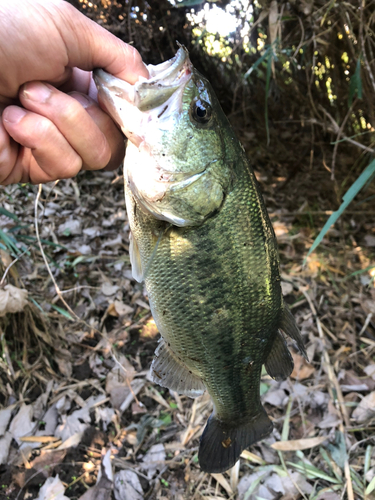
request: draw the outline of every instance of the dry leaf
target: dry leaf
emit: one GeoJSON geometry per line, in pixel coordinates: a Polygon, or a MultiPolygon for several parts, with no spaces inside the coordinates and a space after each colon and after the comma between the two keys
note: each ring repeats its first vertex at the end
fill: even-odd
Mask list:
{"type": "Polygon", "coordinates": [[[213,473],[212,476],[220,485],[226,491],[229,496],[231,496],[233,495],[233,491],[229,483],[225,477],[220,473],[213,473]]]}
{"type": "Polygon", "coordinates": [[[375,417],[375,391],[369,394],[362,399],[357,408],[353,411],[352,416],[358,423],[363,423],[371,418],[375,417]]]}
{"type": "Polygon", "coordinates": [[[303,380],[309,378],[313,374],[315,370],[313,366],[305,360],[303,356],[297,353],[292,353],[293,358],[294,362],[294,369],[290,377],[299,380],[303,380]]]}
{"type": "Polygon", "coordinates": [[[0,288],[0,317],[8,313],[14,313],[19,312],[23,310],[27,303],[28,291],[24,289],[21,289],[10,284],[6,284],[4,288],[0,288]]]}
{"type": "Polygon", "coordinates": [[[263,397],[262,400],[265,403],[267,403],[277,407],[281,407],[285,406],[289,399],[284,390],[280,389],[272,389],[271,387],[263,397]]]}
{"type": "Polygon", "coordinates": [[[81,221],[72,219],[67,221],[59,226],[57,231],[59,235],[64,236],[79,235],[83,232],[82,231],[81,221]]]}
{"type": "Polygon", "coordinates": [[[123,470],[115,474],[114,483],[114,495],[116,500],[144,500],[143,491],[137,474],[130,470],[123,470]]]}
{"type": "Polygon", "coordinates": [[[161,470],[165,464],[166,454],[164,446],[161,442],[152,446],[146,454],[143,459],[142,464],[142,469],[146,470],[148,478],[151,479],[155,475],[157,470],[161,470]]]}
{"type": "Polygon", "coordinates": [[[0,438],[0,464],[4,464],[8,463],[8,459],[9,449],[12,439],[12,435],[11,432],[6,432],[4,436],[0,438]]]}
{"type": "Polygon", "coordinates": [[[281,441],[274,443],[270,446],[277,451],[295,451],[309,449],[318,446],[329,438],[326,436],[318,436],[313,438],[308,438],[295,440],[281,441]]]}
{"type": "Polygon", "coordinates": [[[69,498],[64,495],[65,488],[61,481],[58,475],[54,478],[48,478],[40,490],[39,495],[35,500],[69,500],[69,498]]]}
{"type": "Polygon", "coordinates": [[[92,396],[85,401],[85,406],[82,408],[75,411],[69,416],[61,415],[62,422],[63,423],[56,428],[55,435],[61,438],[65,442],[69,438],[77,433],[80,434],[84,432],[91,422],[90,411],[92,407],[104,399],[105,399],[105,395],[100,395],[96,397],[92,396]]]}
{"type": "Polygon", "coordinates": [[[134,308],[120,301],[115,300],[113,304],[116,312],[118,316],[129,315],[134,313],[134,308]]]}
{"type": "Polygon", "coordinates": [[[284,296],[288,295],[293,292],[293,285],[289,282],[281,281],[281,285],[283,297],[284,296]]]}
{"type": "Polygon", "coordinates": [[[0,436],[4,435],[8,426],[12,413],[16,405],[12,405],[2,410],[0,410],[0,436]]]}
{"type": "Polygon", "coordinates": [[[106,282],[104,282],[101,287],[101,292],[106,296],[110,296],[116,294],[120,288],[118,285],[111,285],[110,283],[106,282]]]}
{"type": "Polygon", "coordinates": [[[36,425],[32,420],[33,414],[33,410],[32,405],[27,405],[23,403],[19,411],[12,421],[10,425],[9,430],[11,432],[13,437],[17,442],[20,446],[22,443],[19,437],[22,437],[32,433],[36,425]]]}

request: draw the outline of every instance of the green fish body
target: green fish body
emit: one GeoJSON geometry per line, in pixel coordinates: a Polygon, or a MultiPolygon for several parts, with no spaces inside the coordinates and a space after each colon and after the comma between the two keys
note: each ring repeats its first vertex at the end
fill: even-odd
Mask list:
{"type": "Polygon", "coordinates": [[[201,437],[199,459],[200,467],[206,472],[222,472],[233,466],[243,450],[272,432],[272,424],[261,404],[259,390],[262,364],[274,379],[284,379],[293,371],[293,362],[281,330],[295,340],[301,352],[305,355],[302,339],[293,317],[284,304],[281,291],[277,242],[253,171],[208,82],[191,66],[186,49],[180,48],[174,59],[155,67],[150,67],[151,78],[132,89],[119,90],[120,82],[98,70],[95,76],[100,98],[130,139],[125,164],[125,190],[127,211],[132,235],[130,250],[134,278],[145,282],[154,319],[162,336],[151,367],[152,378],[158,384],[191,397],[200,396],[206,389],[212,398],[214,410],[201,437]],[[118,112],[126,99],[126,109],[137,109],[133,123],[118,112]],[[164,83],[160,94],[157,86],[164,83]]]}

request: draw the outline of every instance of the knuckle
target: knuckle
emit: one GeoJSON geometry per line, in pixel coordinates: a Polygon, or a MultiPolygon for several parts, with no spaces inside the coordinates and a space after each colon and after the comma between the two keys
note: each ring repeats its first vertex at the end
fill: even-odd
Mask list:
{"type": "Polygon", "coordinates": [[[83,164],[82,160],[77,154],[75,157],[70,159],[71,160],[66,160],[65,159],[63,168],[61,170],[61,174],[60,178],[62,179],[66,179],[71,178],[76,176],[82,168],[83,164]]]}
{"type": "Polygon", "coordinates": [[[34,142],[36,140],[40,140],[44,142],[47,138],[56,135],[56,128],[54,124],[47,118],[42,116],[38,116],[35,121],[34,127],[24,131],[25,135],[28,134],[28,138],[30,142],[34,142]]]}
{"type": "Polygon", "coordinates": [[[111,159],[111,151],[108,143],[104,135],[102,135],[100,143],[97,147],[97,152],[95,160],[95,164],[96,168],[100,169],[106,167],[110,161],[111,159]]]}

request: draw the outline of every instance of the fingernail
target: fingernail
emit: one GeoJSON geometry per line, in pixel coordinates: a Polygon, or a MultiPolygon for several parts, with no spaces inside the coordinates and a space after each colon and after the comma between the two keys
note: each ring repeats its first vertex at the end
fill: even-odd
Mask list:
{"type": "Polygon", "coordinates": [[[87,108],[91,103],[87,96],[78,92],[70,92],[69,95],[73,97],[75,99],[85,108],[87,108]]]}
{"type": "Polygon", "coordinates": [[[49,87],[39,82],[31,82],[25,84],[22,92],[24,97],[33,101],[40,103],[45,103],[51,95],[51,91],[49,87]]]}
{"type": "Polygon", "coordinates": [[[22,118],[26,115],[26,111],[24,109],[14,106],[13,105],[11,109],[7,108],[8,109],[4,110],[3,115],[2,117],[4,121],[9,123],[16,124],[20,122],[22,118]]]}

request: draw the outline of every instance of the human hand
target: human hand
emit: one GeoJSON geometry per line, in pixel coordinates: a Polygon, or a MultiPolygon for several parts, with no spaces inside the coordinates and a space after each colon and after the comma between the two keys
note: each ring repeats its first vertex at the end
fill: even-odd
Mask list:
{"type": "Polygon", "coordinates": [[[82,169],[113,169],[119,166],[124,155],[124,141],[121,133],[113,121],[96,103],[96,90],[90,71],[97,67],[102,67],[108,72],[131,83],[135,82],[139,75],[149,76],[138,52],[109,33],[63,0],[0,0],[0,116],[0,184],[5,185],[18,182],[42,183],[74,176],[82,169]]]}

